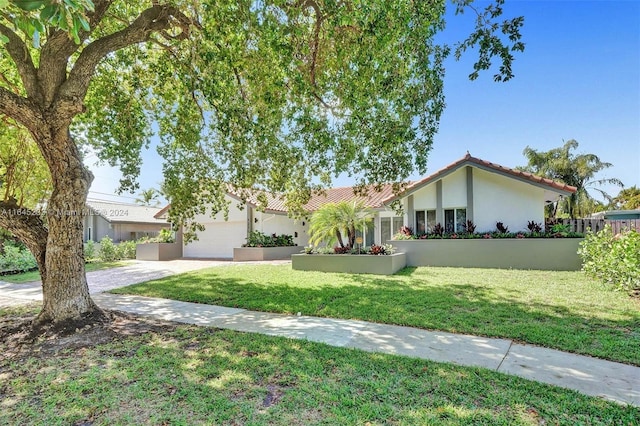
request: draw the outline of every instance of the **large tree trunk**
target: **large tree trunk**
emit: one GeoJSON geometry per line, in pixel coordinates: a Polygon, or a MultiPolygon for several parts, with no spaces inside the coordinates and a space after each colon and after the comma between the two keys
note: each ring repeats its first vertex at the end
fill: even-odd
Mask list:
{"type": "Polygon", "coordinates": [[[48,234],[45,261],[46,274],[43,278],[43,308],[37,322],[52,322],[56,323],[82,318],[94,313],[98,310],[90,297],[86,278],[83,242],[83,216],[86,212],[86,199],[93,176],[83,165],[78,151],[68,132],[64,130],[57,132],[57,137],[50,143],[63,149],[50,150],[48,162],[53,180],[53,191],[47,206],[48,234]]]}

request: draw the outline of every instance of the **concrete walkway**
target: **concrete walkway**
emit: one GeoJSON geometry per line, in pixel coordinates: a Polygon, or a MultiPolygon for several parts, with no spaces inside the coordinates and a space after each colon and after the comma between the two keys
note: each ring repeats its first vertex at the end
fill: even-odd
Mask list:
{"type": "MultiPolygon", "coordinates": [[[[401,355],[467,366],[483,367],[496,371],[575,390],[582,393],[640,407],[640,368],[627,365],[514,342],[509,340],[455,334],[359,321],[266,313],[162,299],[101,293],[109,289],[196,269],[230,263],[206,261],[182,261],[168,262],[139,262],[133,265],[109,270],[87,273],[90,290],[96,303],[102,308],[118,310],[154,318],[212,327],[313,341],[340,347],[355,348],[373,352],[401,355]]],[[[41,299],[41,293],[31,284],[14,284],[0,283],[0,306],[41,299]]]]}

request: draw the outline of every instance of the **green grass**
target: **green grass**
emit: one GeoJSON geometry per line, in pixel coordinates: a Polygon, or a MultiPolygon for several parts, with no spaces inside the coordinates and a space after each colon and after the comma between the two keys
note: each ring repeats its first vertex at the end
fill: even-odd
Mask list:
{"type": "MultiPolygon", "coordinates": [[[[25,272],[24,273],[9,275],[0,276],[0,281],[2,281],[19,284],[30,282],[39,281],[40,277],[39,271],[35,271],[25,272]]],[[[90,272],[98,270],[111,268],[124,266],[128,264],[128,261],[116,261],[112,262],[93,262],[85,264],[86,272],[90,272]]]]}
{"type": "MultiPolygon", "coordinates": [[[[544,425],[623,425],[640,424],[640,409],[585,396],[571,391],[477,368],[468,368],[397,356],[367,353],[358,350],[332,347],[317,343],[191,326],[179,326],[175,330],[124,337],[96,347],[62,351],[53,355],[10,360],[0,357],[0,424],[93,425],[163,424],[179,425],[208,424],[292,425],[544,425]]],[[[5,352],[4,342],[0,342],[0,354],[5,352]]]]}
{"type": "Polygon", "coordinates": [[[296,313],[315,316],[354,319],[460,333],[499,337],[632,364],[640,365],[640,302],[622,293],[612,291],[579,272],[565,272],[448,268],[407,268],[395,276],[385,277],[380,276],[293,271],[289,265],[233,265],[189,273],[118,289],[113,293],[126,293],[273,312],[296,313]]]}

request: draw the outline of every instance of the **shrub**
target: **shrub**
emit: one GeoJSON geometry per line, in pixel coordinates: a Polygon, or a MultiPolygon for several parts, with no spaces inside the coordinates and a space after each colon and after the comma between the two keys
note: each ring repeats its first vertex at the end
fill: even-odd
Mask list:
{"type": "Polygon", "coordinates": [[[444,227],[439,223],[437,223],[433,228],[433,230],[432,234],[441,238],[444,233],[444,227]]]}
{"type": "Polygon", "coordinates": [[[112,240],[109,236],[104,236],[100,241],[100,249],[98,255],[98,259],[103,262],[110,262],[118,260],[118,251],[116,246],[112,240]]]}
{"type": "Polygon", "coordinates": [[[351,252],[351,247],[349,246],[345,246],[343,247],[339,246],[335,246],[333,249],[333,253],[336,254],[350,254],[351,252]]]}
{"type": "Polygon", "coordinates": [[[175,241],[174,234],[171,230],[167,229],[163,229],[159,232],[158,236],[152,239],[153,242],[162,243],[174,243],[175,241]]]}
{"type": "Polygon", "coordinates": [[[277,236],[275,233],[270,236],[265,234],[259,231],[252,231],[249,235],[247,239],[247,243],[243,244],[243,247],[275,247],[294,246],[293,236],[284,234],[277,236]]]}
{"type": "Polygon", "coordinates": [[[475,232],[476,228],[476,226],[472,220],[467,220],[465,226],[464,224],[465,232],[471,234],[472,234],[475,232]]]}
{"type": "Polygon", "coordinates": [[[369,249],[368,253],[372,255],[383,255],[385,254],[384,247],[381,245],[372,244],[370,248],[369,249]]]}
{"type": "Polygon", "coordinates": [[[596,233],[588,232],[585,236],[585,240],[581,243],[578,253],[583,259],[583,271],[588,275],[594,277],[612,285],[617,289],[632,292],[640,291],[640,234],[635,230],[626,231],[621,234],[614,235],[609,224],[604,229],[596,233]]]}
{"type": "Polygon", "coordinates": [[[9,243],[5,243],[3,250],[4,252],[2,256],[0,256],[0,272],[19,272],[28,271],[36,268],[37,264],[31,252],[22,245],[18,245],[9,243]]]}
{"type": "Polygon", "coordinates": [[[117,260],[126,259],[135,259],[136,255],[136,247],[137,241],[125,241],[120,243],[116,247],[116,252],[117,260]]]}
{"type": "Polygon", "coordinates": [[[96,257],[96,248],[95,243],[93,240],[89,240],[85,245],[84,247],[84,251],[85,261],[89,262],[95,259],[96,257]]]}

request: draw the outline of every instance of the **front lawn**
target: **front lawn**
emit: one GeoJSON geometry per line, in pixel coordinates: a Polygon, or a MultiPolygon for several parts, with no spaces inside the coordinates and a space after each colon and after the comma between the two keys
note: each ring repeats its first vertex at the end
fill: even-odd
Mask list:
{"type": "MultiPolygon", "coordinates": [[[[24,347],[10,357],[6,356],[13,348],[8,348],[4,339],[0,341],[0,404],[0,424],[91,425],[165,424],[178,425],[213,424],[290,425],[480,425],[576,425],[628,425],[640,423],[640,409],[585,396],[578,393],[478,368],[468,368],[391,355],[374,354],[352,349],[336,348],[317,343],[195,326],[151,324],[139,320],[122,329],[123,325],[114,328],[115,340],[95,346],[57,348],[48,341],[26,353],[24,347]]],[[[0,324],[10,312],[6,310],[0,314],[0,324]]]]}
{"type": "MultiPolygon", "coordinates": [[[[0,276],[0,281],[20,284],[28,282],[40,281],[40,276],[39,271],[35,270],[18,274],[0,276]]],[[[85,265],[86,271],[87,272],[124,266],[130,263],[129,261],[115,261],[111,262],[90,262],[85,265]]]]}
{"type": "Polygon", "coordinates": [[[290,265],[231,265],[178,275],[114,290],[114,293],[133,294],[264,311],[361,320],[461,333],[499,337],[636,365],[640,365],[640,302],[622,293],[612,291],[579,272],[566,272],[447,268],[407,268],[396,275],[388,277],[299,271],[293,271],[290,265]]]}

